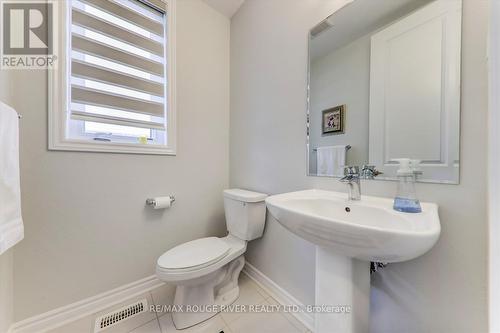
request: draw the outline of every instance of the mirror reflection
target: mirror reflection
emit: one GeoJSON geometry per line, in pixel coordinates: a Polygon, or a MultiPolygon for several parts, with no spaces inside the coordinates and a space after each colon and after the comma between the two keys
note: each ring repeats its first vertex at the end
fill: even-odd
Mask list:
{"type": "Polygon", "coordinates": [[[317,25],[310,31],[308,111],[308,175],[320,176],[343,177],[345,166],[367,166],[381,173],[376,179],[395,179],[399,164],[394,159],[411,158],[418,174],[417,181],[452,183],[459,183],[460,80],[461,42],[461,0],[355,0],[317,25]]]}

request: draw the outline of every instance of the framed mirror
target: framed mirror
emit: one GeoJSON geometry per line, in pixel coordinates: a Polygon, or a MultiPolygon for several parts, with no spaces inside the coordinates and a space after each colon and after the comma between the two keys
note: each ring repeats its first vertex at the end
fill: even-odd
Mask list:
{"type": "Polygon", "coordinates": [[[307,126],[308,172],[309,176],[342,177],[346,165],[373,166],[382,173],[376,179],[395,179],[398,164],[393,159],[404,158],[420,161],[418,181],[457,184],[459,180],[461,29],[462,13],[461,0],[355,0],[312,28],[309,34],[309,72],[307,126]]]}

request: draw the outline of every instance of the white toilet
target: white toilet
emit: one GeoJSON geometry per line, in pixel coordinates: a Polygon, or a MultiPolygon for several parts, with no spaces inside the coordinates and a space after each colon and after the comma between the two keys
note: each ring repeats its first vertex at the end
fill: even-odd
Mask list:
{"type": "Polygon", "coordinates": [[[174,304],[175,308],[183,310],[172,312],[173,321],[177,329],[183,329],[199,323],[215,315],[216,311],[191,311],[198,306],[209,307],[214,305],[219,306],[229,305],[239,297],[238,277],[245,263],[244,254],[246,250],[248,241],[262,237],[264,228],[266,209],[265,202],[266,194],[237,189],[224,190],[224,205],[228,236],[221,238],[214,237],[202,238],[179,245],[168,251],[158,259],[156,273],[159,279],[176,285],[174,304]]]}

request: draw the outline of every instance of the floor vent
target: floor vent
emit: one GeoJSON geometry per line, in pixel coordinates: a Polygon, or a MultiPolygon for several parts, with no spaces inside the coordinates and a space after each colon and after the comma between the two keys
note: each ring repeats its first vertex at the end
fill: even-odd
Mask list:
{"type": "Polygon", "coordinates": [[[137,302],[129,305],[107,314],[101,316],[96,319],[95,323],[95,327],[94,331],[95,333],[103,331],[108,328],[113,326],[125,320],[133,317],[139,314],[147,311],[147,299],[142,300],[137,302]]]}

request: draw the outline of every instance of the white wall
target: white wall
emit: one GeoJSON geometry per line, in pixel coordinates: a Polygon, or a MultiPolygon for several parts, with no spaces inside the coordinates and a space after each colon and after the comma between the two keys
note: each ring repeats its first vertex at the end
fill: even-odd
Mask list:
{"type": "Polygon", "coordinates": [[[177,9],[178,121],[178,156],[158,156],[47,151],[47,72],[16,71],[14,86],[14,105],[23,115],[21,130],[21,164],[23,211],[25,226],[25,240],[16,247],[14,253],[15,303],[15,317],[16,321],[83,299],[153,274],[157,258],[165,251],[182,242],[209,235],[223,235],[225,231],[222,196],[222,190],[228,186],[229,98],[229,20],[199,0],[179,0],[177,9]],[[146,197],[176,194],[176,204],[168,211],[154,211],[144,206],[146,197]]]}
{"type": "MultiPolygon", "coordinates": [[[[314,148],[322,146],[343,145],[351,145],[351,149],[346,154],[346,165],[360,165],[368,163],[368,133],[369,103],[370,97],[369,93],[370,63],[370,34],[360,38],[341,48],[312,62],[311,66],[310,81],[310,146],[314,148]],[[334,135],[322,135],[322,111],[341,104],[346,104],[344,134],[334,135]]],[[[316,160],[316,152],[310,149],[310,173],[315,175],[317,171],[316,160]]]]}
{"type": "MultiPolygon", "coordinates": [[[[372,281],[372,333],[419,333],[426,332],[487,333],[486,181],[487,111],[487,75],[486,71],[487,1],[464,0],[463,35],[461,164],[461,185],[417,184],[417,191],[423,201],[431,201],[439,204],[443,236],[428,254],[410,262],[390,265],[372,281]]],[[[346,191],[344,186],[334,179],[306,177],[305,116],[307,47],[307,31],[339,7],[341,0],[254,0],[246,2],[231,22],[231,75],[230,182],[232,186],[239,186],[272,194],[308,188],[317,188],[346,191]]],[[[304,303],[314,303],[314,246],[294,236],[269,216],[264,237],[251,243],[246,257],[250,262],[304,303]]],[[[394,196],[395,184],[391,182],[374,181],[362,183],[364,193],[388,197],[394,196]]]]}
{"type": "MultiPolygon", "coordinates": [[[[13,321],[13,250],[11,249],[0,256],[0,333],[6,332],[13,321]]],[[[0,70],[0,101],[9,105],[11,105],[10,72],[5,70],[0,70]]]]}

